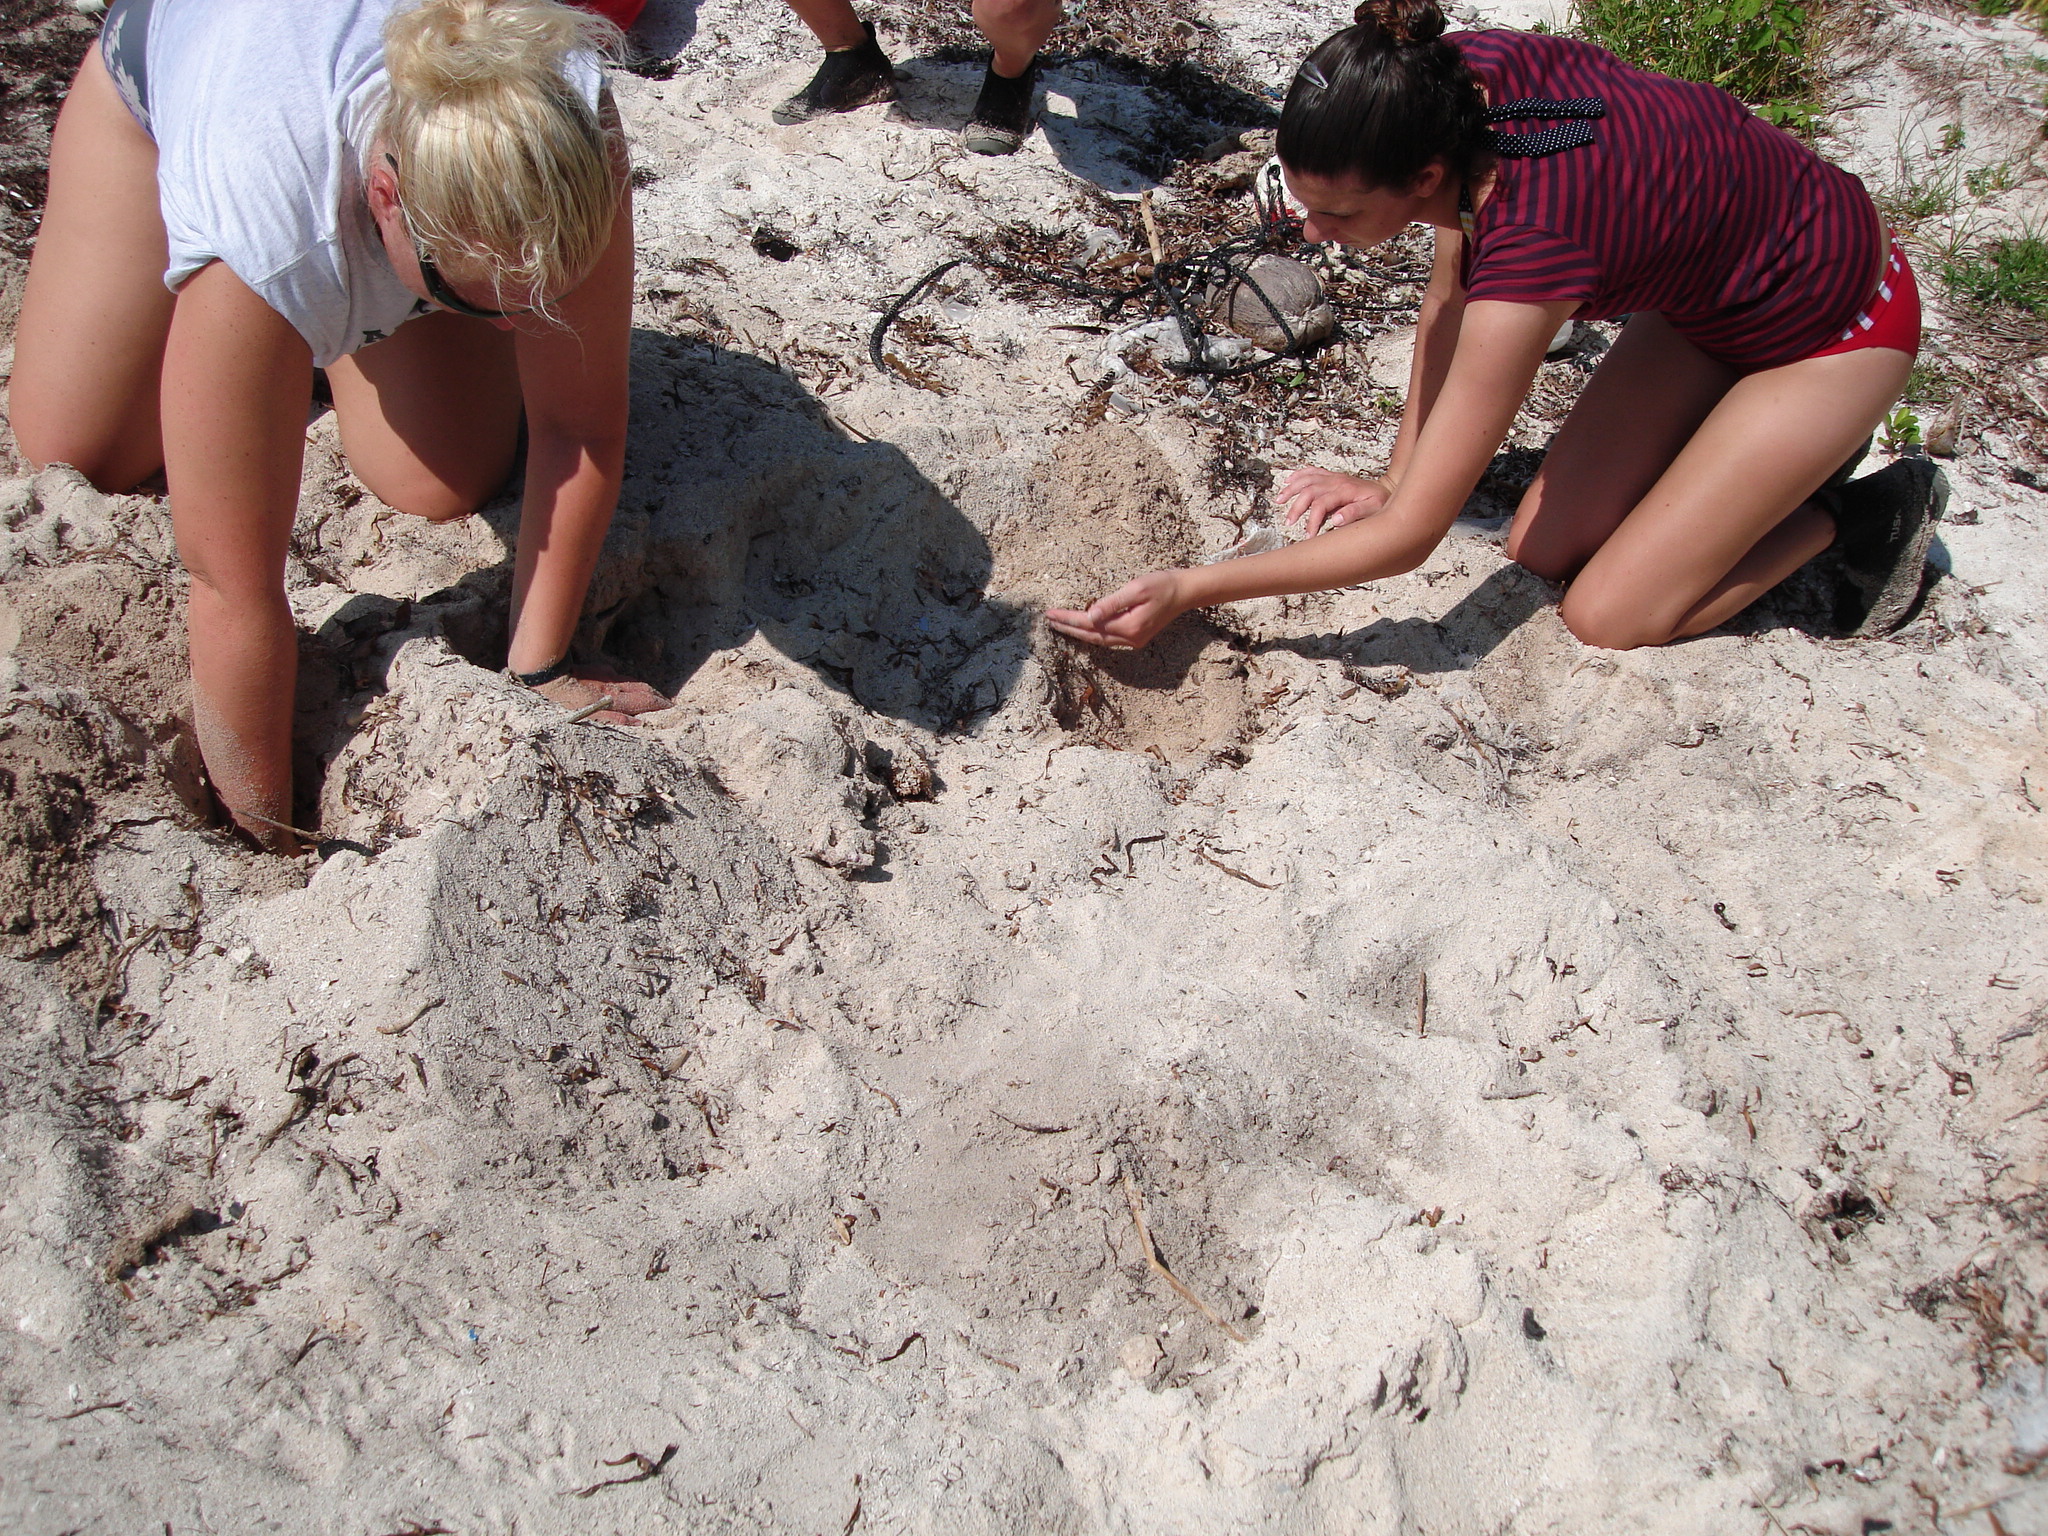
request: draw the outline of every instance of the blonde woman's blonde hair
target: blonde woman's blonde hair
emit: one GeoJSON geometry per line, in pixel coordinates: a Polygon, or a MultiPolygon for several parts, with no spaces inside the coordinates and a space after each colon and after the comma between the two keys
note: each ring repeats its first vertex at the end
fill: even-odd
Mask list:
{"type": "Polygon", "coordinates": [[[384,31],[389,94],[382,126],[383,146],[396,162],[400,201],[414,237],[438,265],[482,270],[500,293],[558,295],[589,273],[609,241],[625,158],[615,124],[607,126],[561,72],[566,56],[578,50],[613,56],[621,38],[616,26],[595,14],[549,0],[425,0],[388,18],[384,31]]]}

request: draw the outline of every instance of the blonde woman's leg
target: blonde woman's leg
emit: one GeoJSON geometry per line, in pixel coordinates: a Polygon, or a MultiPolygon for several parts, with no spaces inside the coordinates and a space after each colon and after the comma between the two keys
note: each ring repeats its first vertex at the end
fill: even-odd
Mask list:
{"type": "Polygon", "coordinates": [[[472,317],[437,311],[408,322],[389,337],[335,363],[327,371],[344,450],[352,470],[373,493],[393,508],[437,522],[469,515],[502,489],[513,471],[522,403],[512,334],[472,317]]]}
{"type": "Polygon", "coordinates": [[[95,46],[79,69],[54,129],[47,203],[24,290],[7,411],[21,452],[33,463],[65,462],[75,466],[104,490],[128,490],[163,466],[159,381],[175,298],[165,287],[166,239],[156,188],[157,149],[118,94],[95,46]]]}

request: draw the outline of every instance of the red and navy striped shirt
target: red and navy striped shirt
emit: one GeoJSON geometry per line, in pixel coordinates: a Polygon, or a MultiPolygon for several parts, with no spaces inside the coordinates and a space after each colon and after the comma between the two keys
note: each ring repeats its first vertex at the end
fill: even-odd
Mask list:
{"type": "MultiPolygon", "coordinates": [[[[1828,164],[1795,137],[1765,122],[1721,90],[1636,69],[1596,46],[1557,36],[1491,29],[1450,35],[1494,103],[1599,98],[1606,106],[1590,143],[1539,159],[1501,159],[1494,188],[1479,209],[1463,262],[1468,298],[1531,302],[1577,299],[1587,319],[1654,310],[1704,352],[1748,372],[1806,358],[1840,336],[1870,293],[1886,238],[1881,220],[1860,179],[1828,164]]],[[[1554,122],[1501,122],[1502,133],[1542,131],[1554,122]]]]}

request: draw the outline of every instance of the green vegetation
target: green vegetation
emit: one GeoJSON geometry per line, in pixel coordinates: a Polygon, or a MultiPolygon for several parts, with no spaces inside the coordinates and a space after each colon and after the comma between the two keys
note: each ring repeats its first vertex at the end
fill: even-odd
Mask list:
{"type": "Polygon", "coordinates": [[[2001,17],[2018,13],[2036,21],[2048,21],[2048,0],[1973,0],[1972,7],[1978,14],[1988,17],[2001,17]]]}
{"type": "Polygon", "coordinates": [[[1881,426],[1879,434],[1880,444],[1884,451],[1896,456],[1921,445],[1923,440],[1921,427],[1917,414],[1902,404],[1892,411],[1881,426]]]}
{"type": "Polygon", "coordinates": [[[2004,160],[1970,171],[1965,178],[1965,185],[1972,197],[1980,200],[2016,188],[2025,178],[2025,166],[2018,161],[2004,160]]]}
{"type": "Polygon", "coordinates": [[[1813,98],[1815,80],[1810,55],[1812,8],[1803,0],[1579,0],[1576,11],[1582,35],[1639,66],[1684,79],[1717,85],[1756,107],[1760,115],[1793,131],[1808,132],[1817,124],[1818,108],[1813,98]]]}
{"type": "MultiPolygon", "coordinates": [[[[1888,222],[1907,231],[1929,221],[1940,219],[2016,187],[2026,179],[2028,168],[2024,162],[2010,159],[1972,168],[1951,151],[1939,150],[1919,158],[1902,144],[1898,152],[1896,178],[1873,187],[1873,194],[1888,222]]],[[[1935,242],[1949,258],[1968,236],[1958,231],[1935,242]]]]}
{"type": "Polygon", "coordinates": [[[2018,15],[2036,27],[2048,33],[2048,0],[1971,0],[1970,8],[1982,16],[1997,18],[2018,15]]]}
{"type": "Polygon", "coordinates": [[[1873,195],[1889,223],[1905,229],[1956,211],[1961,205],[1961,188],[1966,176],[1958,162],[1933,158],[1916,167],[1907,151],[1902,149],[1898,158],[1898,180],[1876,188],[1873,195]]]}
{"type": "Polygon", "coordinates": [[[2048,240],[2036,232],[2012,236],[1999,237],[1958,252],[1942,263],[1942,276],[1955,296],[1982,307],[2020,310],[2035,315],[2048,315],[2048,240]]]}
{"type": "Polygon", "coordinates": [[[1950,373],[1925,361],[1916,361],[1911,370],[1904,393],[1905,399],[1931,405],[1946,405],[1954,400],[1958,393],[1957,381],[1950,373]]]}

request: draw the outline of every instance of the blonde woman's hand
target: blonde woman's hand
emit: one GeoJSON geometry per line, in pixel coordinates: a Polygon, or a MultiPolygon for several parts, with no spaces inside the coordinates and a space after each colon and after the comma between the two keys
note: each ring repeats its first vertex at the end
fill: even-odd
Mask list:
{"type": "Polygon", "coordinates": [[[1288,523],[1302,523],[1306,535],[1354,523],[1382,509],[1394,492],[1383,478],[1364,479],[1332,471],[1306,468],[1291,472],[1276,495],[1288,523]]]}
{"type": "Polygon", "coordinates": [[[1145,645],[1189,606],[1182,598],[1179,571],[1154,571],[1139,577],[1083,610],[1047,610],[1046,619],[1052,629],[1076,641],[1112,648],[1136,649],[1145,645]]]}
{"type": "Polygon", "coordinates": [[[631,724],[633,716],[668,708],[674,702],[645,683],[625,677],[614,669],[602,666],[575,666],[567,673],[539,686],[535,691],[572,714],[609,696],[612,706],[588,718],[611,724],[631,724]]]}

